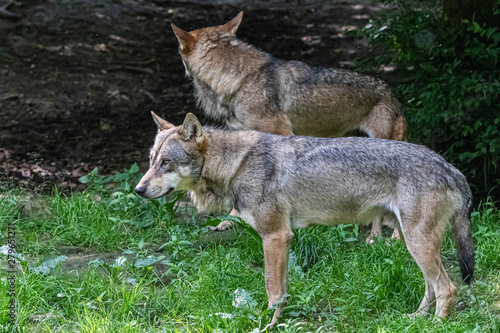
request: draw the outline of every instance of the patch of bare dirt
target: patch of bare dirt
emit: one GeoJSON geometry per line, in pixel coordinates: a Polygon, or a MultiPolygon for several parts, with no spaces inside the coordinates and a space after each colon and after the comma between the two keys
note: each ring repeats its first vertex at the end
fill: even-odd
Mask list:
{"type": "MultiPolygon", "coordinates": [[[[355,57],[369,54],[370,49],[361,42],[346,38],[344,30],[364,24],[382,8],[374,1],[280,1],[207,1],[117,0],[37,1],[13,2],[7,9],[17,17],[0,16],[0,180],[22,185],[51,187],[55,184],[64,187],[78,185],[77,179],[97,166],[102,173],[113,173],[138,162],[144,165],[155,131],[149,112],[153,110],[174,123],[179,123],[187,112],[201,113],[196,107],[191,88],[178,54],[178,44],[169,26],[172,22],[187,30],[225,23],[243,9],[245,15],[238,32],[240,38],[279,58],[303,60],[312,64],[350,68],[355,57]]],[[[205,123],[211,122],[201,117],[205,123]]]]}

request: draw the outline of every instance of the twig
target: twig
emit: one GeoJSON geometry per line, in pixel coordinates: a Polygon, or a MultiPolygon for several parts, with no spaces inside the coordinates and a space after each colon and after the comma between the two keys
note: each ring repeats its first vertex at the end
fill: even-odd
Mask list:
{"type": "Polygon", "coordinates": [[[3,17],[13,19],[17,19],[21,18],[21,16],[17,14],[11,12],[6,9],[15,2],[11,0],[8,0],[4,5],[0,6],[0,17],[3,17]]]}
{"type": "Polygon", "coordinates": [[[19,125],[19,120],[28,114],[36,108],[37,107],[32,107],[25,110],[25,111],[19,114],[12,120],[14,122],[8,125],[4,125],[0,126],[0,129],[7,129],[15,127],[19,125]]]}
{"type": "Polygon", "coordinates": [[[125,69],[127,70],[140,72],[152,75],[154,72],[152,69],[148,68],[139,67],[122,65],[119,65],[115,66],[109,67],[105,70],[110,71],[125,69]]]}

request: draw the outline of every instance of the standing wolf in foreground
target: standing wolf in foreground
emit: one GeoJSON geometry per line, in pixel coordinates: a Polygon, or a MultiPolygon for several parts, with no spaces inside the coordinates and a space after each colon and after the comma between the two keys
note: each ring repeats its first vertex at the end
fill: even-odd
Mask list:
{"type": "MultiPolygon", "coordinates": [[[[192,77],[197,101],[208,116],[225,121],[230,130],[255,130],[272,134],[287,135],[302,135],[322,137],[340,137],[358,129],[371,137],[395,140],[405,140],[406,130],[406,122],[398,102],[386,83],[376,78],[341,69],[313,67],[299,61],[286,61],[278,59],[236,38],[236,30],[241,22],[243,13],[241,11],[234,19],[221,26],[210,27],[187,32],[172,24],[172,28],[179,41],[181,56],[188,76],[192,77]]],[[[371,237],[381,233],[381,220],[375,219],[371,237]]],[[[223,230],[229,226],[229,222],[224,222],[215,229],[223,230]]],[[[237,215],[234,209],[230,215],[237,215]]]]}
{"type": "Polygon", "coordinates": [[[452,220],[453,237],[456,244],[462,276],[467,283],[472,280],[474,268],[474,248],[470,229],[471,191],[463,174],[437,154],[422,146],[401,142],[368,138],[339,138],[335,139],[292,136],[279,136],[253,131],[226,131],[204,128],[192,114],[187,115],[182,126],[175,126],[153,114],[158,130],[154,145],[150,152],[150,167],[135,189],[138,194],[146,198],[157,198],[176,190],[189,190],[198,211],[218,212],[235,206],[242,219],[256,230],[262,238],[265,261],[265,283],[270,307],[277,304],[271,324],[275,324],[281,313],[287,289],[288,259],[293,230],[315,224],[367,223],[376,215],[396,221],[396,227],[401,230],[408,249],[422,271],[425,283],[425,295],[416,313],[427,313],[434,304],[437,317],[447,317],[452,310],[457,292],[442,264],[441,253],[442,238],[447,223],[452,220]]]}

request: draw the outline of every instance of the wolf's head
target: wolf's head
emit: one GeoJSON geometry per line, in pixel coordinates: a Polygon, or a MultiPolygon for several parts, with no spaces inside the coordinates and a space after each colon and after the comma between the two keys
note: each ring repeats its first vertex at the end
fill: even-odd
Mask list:
{"type": "Polygon", "coordinates": [[[191,77],[191,69],[190,63],[197,60],[192,58],[197,56],[201,57],[211,49],[217,46],[222,47],[226,44],[235,43],[234,38],[243,16],[243,12],[240,12],[236,17],[223,25],[210,27],[194,30],[189,32],[181,29],[172,23],[171,26],[179,42],[179,48],[183,63],[186,69],[186,75],[191,77]]]}
{"type": "Polygon", "coordinates": [[[185,118],[183,125],[177,127],[161,118],[156,115],[152,112],[153,119],[158,128],[158,132],[156,136],[154,144],[150,151],[150,165],[149,169],[135,188],[136,193],[146,198],[157,198],[170,193],[176,190],[189,190],[200,176],[204,160],[203,153],[206,149],[206,138],[201,125],[197,118],[193,114],[188,113],[185,118]]]}

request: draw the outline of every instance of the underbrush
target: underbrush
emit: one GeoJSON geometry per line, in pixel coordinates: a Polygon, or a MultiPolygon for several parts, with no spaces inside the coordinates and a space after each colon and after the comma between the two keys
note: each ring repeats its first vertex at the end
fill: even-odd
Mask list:
{"type": "MultiPolygon", "coordinates": [[[[137,177],[137,168],[133,167],[117,177],[109,178],[100,177],[96,171],[82,181],[88,181],[90,187],[84,192],[66,195],[54,190],[51,196],[12,190],[2,192],[0,200],[1,245],[6,245],[6,223],[16,222],[16,251],[18,255],[16,286],[16,327],[8,326],[9,283],[3,277],[0,287],[0,322],[3,332],[263,332],[273,313],[268,309],[265,289],[262,244],[257,234],[243,223],[228,233],[224,241],[201,241],[206,234],[207,216],[198,216],[180,195],[155,201],[144,200],[131,193],[137,177]]],[[[335,227],[314,227],[296,231],[291,250],[289,270],[289,299],[277,331],[293,332],[497,332],[500,328],[500,212],[492,202],[484,202],[472,213],[472,223],[477,253],[475,283],[469,286],[461,282],[455,250],[448,231],[443,248],[444,263],[459,291],[459,300],[455,311],[447,321],[438,324],[433,318],[408,319],[405,314],[416,310],[424,292],[423,278],[419,269],[402,242],[383,239],[370,246],[364,243],[368,229],[350,225],[335,227]]],[[[208,223],[218,222],[218,218],[209,218],[208,223]]]]}
{"type": "MultiPolygon", "coordinates": [[[[476,196],[480,198],[493,197],[500,198],[500,125],[500,26],[500,1],[489,2],[492,25],[477,22],[473,19],[463,20],[460,28],[454,27],[445,17],[442,1],[381,0],[388,8],[365,26],[356,30],[355,34],[374,46],[383,47],[384,51],[373,59],[363,59],[358,62],[358,70],[378,71],[380,75],[390,68],[390,76],[395,94],[402,105],[408,122],[408,141],[423,144],[442,154],[451,163],[455,164],[467,177],[476,196]]],[[[465,6],[464,2],[456,2],[456,7],[465,6]]]]}

